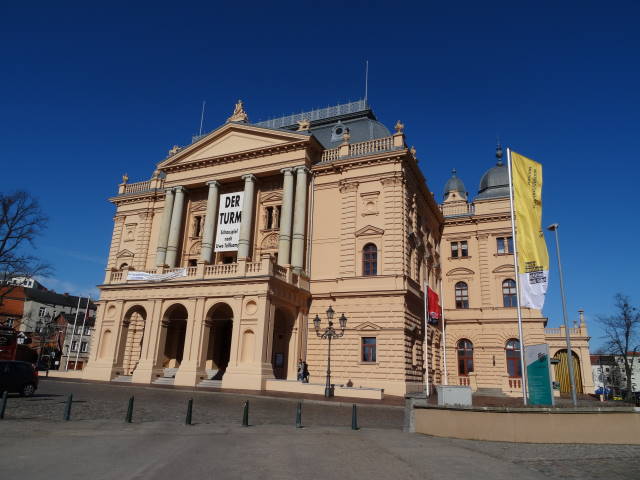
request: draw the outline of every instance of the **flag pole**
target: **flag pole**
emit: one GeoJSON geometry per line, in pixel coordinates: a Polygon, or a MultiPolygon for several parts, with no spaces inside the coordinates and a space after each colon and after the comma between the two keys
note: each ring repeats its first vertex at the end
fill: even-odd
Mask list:
{"type": "Polygon", "coordinates": [[[87,303],[81,331],[79,341],[76,357],[76,359],[74,365],[74,371],[77,370],[77,366],[82,343],[82,339],[84,332],[85,327],[87,318],[88,316],[90,300],[90,296],[88,297],[87,298],[87,303]]]}
{"type": "Polygon", "coordinates": [[[423,303],[424,317],[424,334],[423,353],[424,357],[425,379],[426,396],[429,397],[430,396],[429,373],[429,362],[428,357],[429,353],[428,344],[428,282],[425,282],[424,285],[423,303]]]}
{"type": "MultiPolygon", "coordinates": [[[[67,356],[67,358],[65,366],[65,371],[68,371],[68,367],[70,358],[71,350],[71,346],[73,339],[73,338],[75,331],[76,324],[78,316],[81,299],[80,295],[78,298],[78,304],[77,304],[75,317],[72,329],[71,338],[68,345],[67,356]]],[[[65,336],[66,338],[66,333],[65,336]]]]}
{"type": "Polygon", "coordinates": [[[515,224],[514,205],[512,170],[511,148],[507,148],[507,162],[509,182],[510,206],[513,246],[516,290],[518,330],[520,345],[520,359],[523,402],[526,407],[527,404],[527,383],[524,362],[524,342],[521,307],[520,296],[520,286],[518,260],[516,232],[515,224]]]}
{"type": "Polygon", "coordinates": [[[440,298],[439,297],[442,323],[442,338],[441,343],[443,347],[443,360],[444,366],[443,370],[444,374],[444,385],[448,385],[448,377],[446,349],[446,334],[445,317],[445,313],[442,283],[441,279],[439,288],[440,298]]]}

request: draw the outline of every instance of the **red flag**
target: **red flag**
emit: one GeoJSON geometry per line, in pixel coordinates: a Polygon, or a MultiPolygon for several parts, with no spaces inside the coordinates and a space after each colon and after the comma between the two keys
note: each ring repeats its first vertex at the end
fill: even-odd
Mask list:
{"type": "Polygon", "coordinates": [[[441,316],[441,308],[439,304],[439,298],[438,294],[431,289],[432,288],[427,287],[427,301],[428,315],[429,323],[437,324],[441,316]]]}

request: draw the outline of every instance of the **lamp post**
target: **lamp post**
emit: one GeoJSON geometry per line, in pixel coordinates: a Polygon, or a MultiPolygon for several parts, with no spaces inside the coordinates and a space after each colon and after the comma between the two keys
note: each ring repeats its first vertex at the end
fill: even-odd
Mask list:
{"type": "MultiPolygon", "coordinates": [[[[55,327],[51,322],[52,318],[53,318],[49,312],[46,312],[42,319],[38,320],[36,324],[36,330],[39,334],[40,338],[40,347],[37,359],[36,369],[39,368],[43,350],[45,344],[55,329],[55,327]]],[[[46,369],[48,377],[49,364],[47,361],[47,367],[46,369]]]]}
{"type": "Polygon", "coordinates": [[[328,340],[328,355],[326,376],[325,397],[333,397],[334,393],[331,384],[331,372],[330,368],[331,362],[331,339],[343,337],[346,326],[347,319],[343,312],[339,319],[339,323],[341,331],[339,333],[333,326],[333,319],[335,312],[330,305],[326,312],[328,321],[328,325],[322,332],[320,328],[321,319],[317,314],[313,321],[316,333],[319,338],[328,340]]]}
{"type": "Polygon", "coordinates": [[[558,231],[559,227],[559,223],[555,223],[547,227],[547,230],[555,232],[556,250],[559,274],[561,294],[562,301],[563,317],[567,347],[568,361],[567,359],[571,387],[571,391],[573,406],[577,408],[577,399],[575,381],[573,366],[573,361],[570,334],[567,315],[562,266],[561,262],[558,231]]]}

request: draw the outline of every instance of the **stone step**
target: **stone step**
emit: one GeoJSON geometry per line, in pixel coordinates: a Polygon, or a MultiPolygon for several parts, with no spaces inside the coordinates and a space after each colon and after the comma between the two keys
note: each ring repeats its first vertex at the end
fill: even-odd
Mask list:
{"type": "Polygon", "coordinates": [[[121,375],[115,378],[111,381],[116,382],[131,383],[132,381],[132,376],[128,375],[121,375]]]}
{"type": "Polygon", "coordinates": [[[208,379],[210,380],[202,380],[198,385],[198,387],[217,388],[221,388],[222,386],[222,381],[220,380],[212,380],[208,379]]]}
{"type": "Polygon", "coordinates": [[[178,370],[178,368],[164,368],[163,371],[163,377],[166,378],[174,378],[178,370]]]}
{"type": "Polygon", "coordinates": [[[158,384],[173,385],[174,383],[174,378],[172,377],[158,377],[157,379],[153,381],[154,384],[158,384]]]}
{"type": "Polygon", "coordinates": [[[474,393],[473,391],[473,395],[478,396],[483,396],[502,397],[506,396],[500,388],[478,388],[474,393]]]}

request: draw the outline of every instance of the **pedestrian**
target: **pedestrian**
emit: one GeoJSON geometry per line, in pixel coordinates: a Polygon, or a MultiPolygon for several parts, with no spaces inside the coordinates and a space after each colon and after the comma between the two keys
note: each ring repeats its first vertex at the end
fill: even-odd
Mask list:
{"type": "Polygon", "coordinates": [[[303,367],[303,380],[302,378],[303,383],[309,383],[309,376],[308,365],[305,360],[303,363],[302,361],[303,367]]]}
{"type": "Polygon", "coordinates": [[[297,365],[297,381],[302,382],[304,378],[304,363],[301,358],[300,360],[299,358],[297,365]]]}

